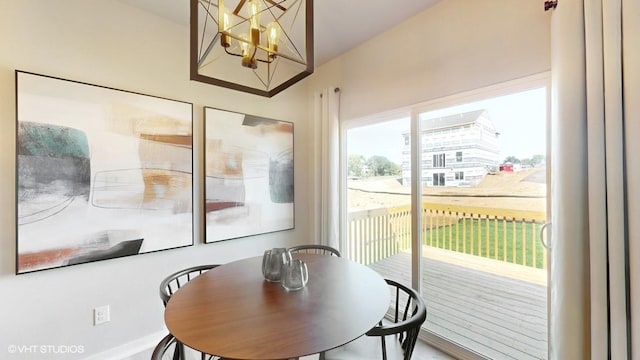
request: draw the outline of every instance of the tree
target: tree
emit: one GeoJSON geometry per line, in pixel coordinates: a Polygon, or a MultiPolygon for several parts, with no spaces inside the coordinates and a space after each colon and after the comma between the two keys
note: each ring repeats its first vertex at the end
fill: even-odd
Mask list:
{"type": "Polygon", "coordinates": [[[363,176],[363,169],[365,162],[365,158],[361,155],[349,155],[348,160],[348,174],[351,176],[363,176]]]}
{"type": "Polygon", "coordinates": [[[521,163],[521,160],[514,156],[510,156],[506,157],[503,163],[508,163],[517,164],[521,163]]]}
{"type": "Polygon", "coordinates": [[[545,157],[544,155],[538,154],[536,155],[534,155],[531,159],[531,164],[534,166],[538,165],[544,162],[546,158],[545,157]]]}
{"type": "Polygon", "coordinates": [[[394,163],[385,157],[384,156],[374,155],[367,160],[367,164],[372,175],[376,176],[395,175],[399,174],[401,170],[400,166],[394,163]]]}

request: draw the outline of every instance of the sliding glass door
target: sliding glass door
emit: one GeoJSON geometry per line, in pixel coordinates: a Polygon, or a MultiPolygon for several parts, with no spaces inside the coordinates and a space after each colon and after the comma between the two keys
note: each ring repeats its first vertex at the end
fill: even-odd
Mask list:
{"type": "Polygon", "coordinates": [[[413,107],[404,116],[369,122],[360,120],[355,126],[345,122],[345,144],[347,211],[344,228],[349,258],[372,267],[384,276],[419,288],[427,305],[428,315],[422,337],[460,358],[521,359],[547,359],[547,253],[539,238],[543,227],[549,217],[548,193],[550,177],[548,171],[547,120],[548,116],[546,76],[532,80],[504,85],[413,107]],[[419,204],[417,212],[411,210],[412,195],[419,204]],[[420,189],[420,196],[413,196],[412,189],[420,189]],[[417,178],[420,186],[411,186],[417,178]],[[420,259],[412,261],[413,254],[420,259]]]}

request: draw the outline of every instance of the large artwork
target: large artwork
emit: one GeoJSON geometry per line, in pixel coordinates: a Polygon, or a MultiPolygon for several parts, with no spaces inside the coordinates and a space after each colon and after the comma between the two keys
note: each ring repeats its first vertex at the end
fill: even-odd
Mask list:
{"type": "Polygon", "coordinates": [[[193,245],[192,188],[192,104],[49,77],[16,70],[17,133],[17,273],[22,273],[185,246],[193,245]]]}
{"type": "Polygon", "coordinates": [[[293,123],[209,108],[205,108],[205,200],[206,222],[206,243],[252,235],[294,228],[293,123]]]}

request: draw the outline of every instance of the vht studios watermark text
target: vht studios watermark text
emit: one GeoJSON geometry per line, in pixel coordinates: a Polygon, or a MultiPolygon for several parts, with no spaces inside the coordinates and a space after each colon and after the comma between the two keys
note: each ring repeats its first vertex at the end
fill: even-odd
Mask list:
{"type": "Polygon", "coordinates": [[[84,353],[84,345],[68,345],[34,344],[29,345],[9,345],[7,350],[11,354],[80,354],[84,353]]]}

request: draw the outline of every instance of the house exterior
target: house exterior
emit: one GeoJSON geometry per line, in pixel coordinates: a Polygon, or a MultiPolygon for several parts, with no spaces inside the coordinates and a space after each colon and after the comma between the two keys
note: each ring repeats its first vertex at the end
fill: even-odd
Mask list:
{"type": "MultiPolygon", "coordinates": [[[[490,119],[487,110],[475,110],[475,111],[428,119],[421,119],[422,163],[422,170],[423,186],[476,186],[492,168],[496,168],[499,163],[499,135],[490,119]]],[[[405,147],[403,151],[403,162],[402,167],[403,184],[410,184],[411,179],[410,164],[410,148],[409,133],[404,133],[405,147]]]]}

